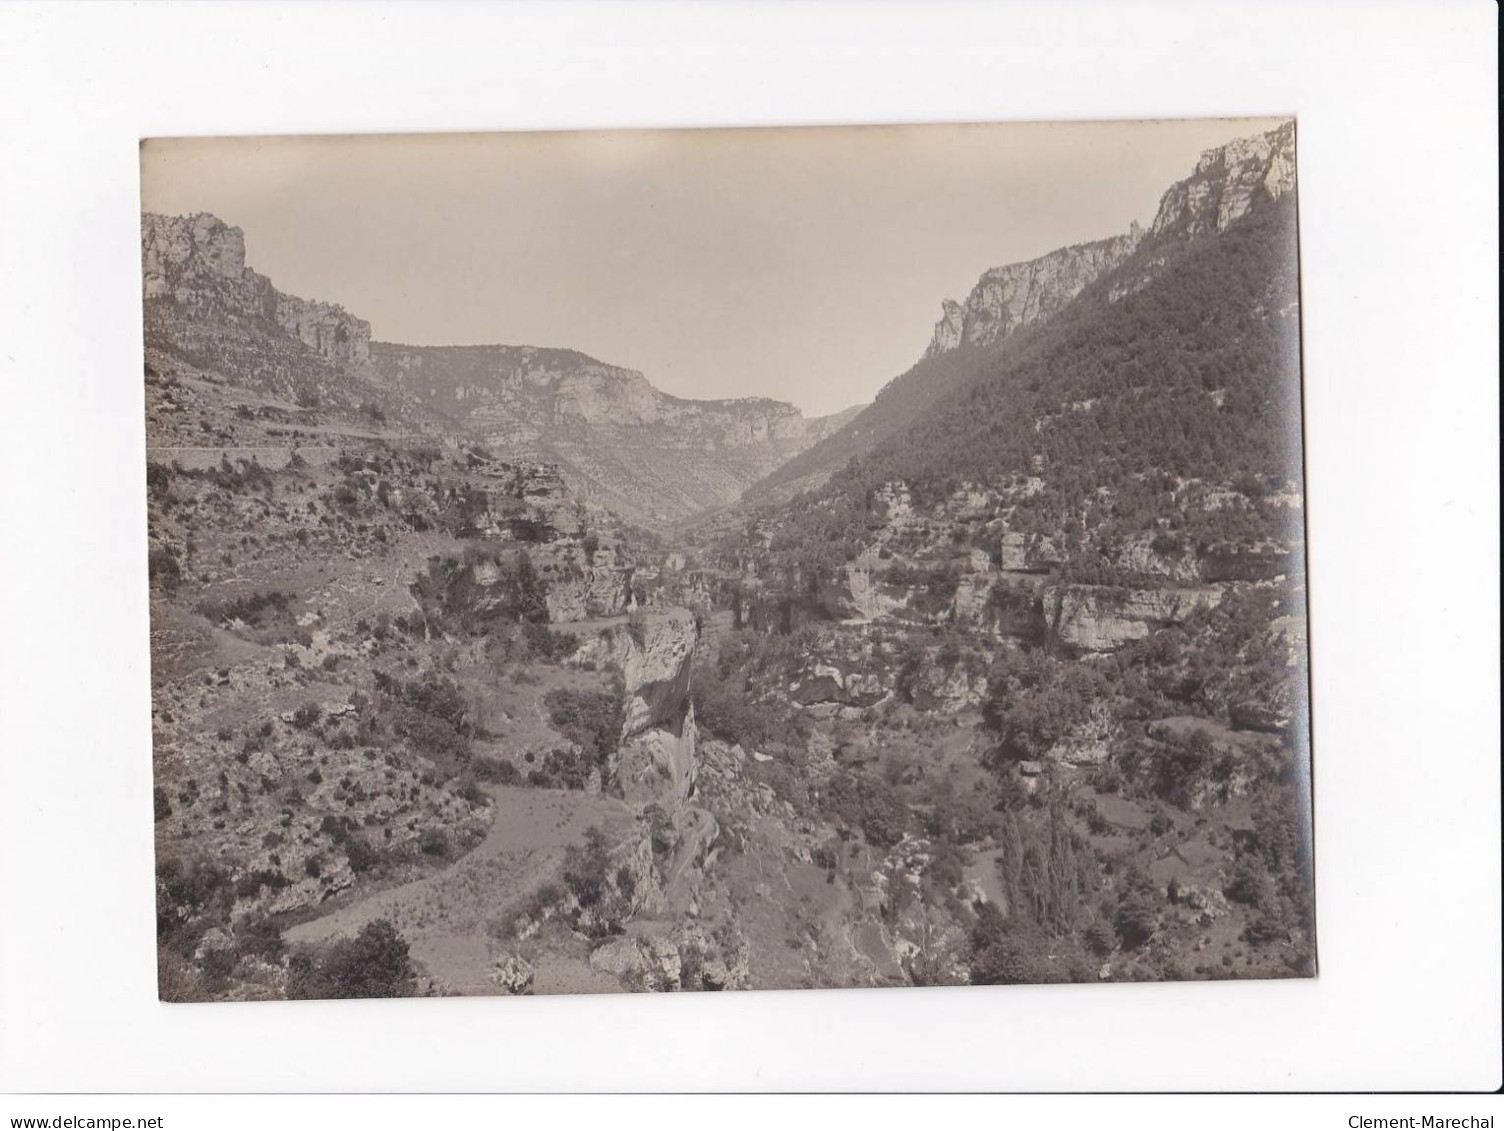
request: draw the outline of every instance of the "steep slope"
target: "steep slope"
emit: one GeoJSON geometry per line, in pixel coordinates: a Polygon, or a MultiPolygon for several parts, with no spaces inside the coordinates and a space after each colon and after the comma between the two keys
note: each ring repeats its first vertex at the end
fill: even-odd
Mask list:
{"type": "Polygon", "coordinates": [[[963,306],[947,299],[943,304],[943,313],[924,357],[929,358],[963,347],[983,347],[998,343],[1023,325],[1051,316],[1073,299],[1086,285],[1122,262],[1138,247],[1144,235],[1136,221],[1126,235],[1063,248],[1031,261],[994,268],[984,273],[963,306]]]}
{"type": "Polygon", "coordinates": [[[142,253],[147,345],[244,388],[310,408],[381,415],[414,432],[457,435],[491,445],[509,456],[557,462],[577,493],[640,523],[661,528],[703,509],[723,506],[796,454],[839,430],[856,410],[808,420],[791,404],[765,398],[701,401],[673,397],[657,389],[640,373],[607,364],[570,350],[521,346],[421,347],[371,342],[371,325],[336,305],[289,296],[247,266],[244,233],[210,214],[181,217],[142,215],[142,253]]]}
{"type": "Polygon", "coordinates": [[[1047,323],[1098,280],[1114,274],[1108,297],[1115,302],[1162,268],[1165,251],[1198,236],[1222,231],[1260,205],[1286,196],[1294,187],[1294,122],[1268,132],[1204,152],[1191,175],[1165,191],[1148,232],[1135,223],[1125,235],[1060,249],[1032,261],[990,269],[982,276],[963,305],[947,299],[929,345],[918,364],[886,385],[870,407],[839,431],[801,454],[746,491],[747,505],[776,503],[823,482],[837,469],[913,423],[956,390],[983,376],[998,349],[1017,346],[1030,328],[1047,323]]]}
{"type": "MultiPolygon", "coordinates": [[[[888,848],[887,863],[906,878],[879,887],[885,930],[854,930],[849,938],[883,975],[915,984],[1303,976],[1313,971],[1306,627],[1296,212],[1288,128],[1211,152],[1165,198],[1152,229],[1131,253],[1047,317],[1036,315],[990,346],[938,348],[839,437],[854,458],[787,504],[760,508],[710,555],[733,613],[713,665],[697,673],[695,712],[701,736],[758,751],[752,771],[810,827],[839,831],[826,883],[840,884],[851,846],[888,848]],[[850,439],[877,418],[882,434],[850,439]],[[886,407],[901,397],[913,419],[886,407]]],[[[842,948],[820,944],[810,965],[842,948]]]]}
{"type": "Polygon", "coordinates": [[[849,414],[806,420],[793,405],[765,398],[701,401],[673,397],[656,389],[641,373],[606,364],[574,351],[521,346],[419,347],[374,342],[370,350],[370,370],[380,382],[449,421],[453,429],[502,450],[556,462],[580,493],[640,522],[662,527],[700,510],[733,502],[748,485],[843,425],[849,414]]]}
{"type": "Polygon", "coordinates": [[[991,273],[919,366],[864,415],[884,428],[813,491],[761,512],[708,558],[637,536],[565,485],[645,477],[651,508],[666,491],[684,508],[704,486],[666,482],[668,466],[708,477],[822,429],[767,401],[695,403],[664,396],[639,375],[569,352],[498,346],[447,350],[383,345],[340,309],[291,299],[245,268],[239,235],[206,217],[152,224],[143,237],[149,331],[146,380],[159,960],[164,998],[223,999],[1309,976],[1315,969],[1309,819],[1295,206],[1274,134],[1209,154],[1118,263],[1111,245],[1063,252],[1054,266],[991,273]]]}
{"type": "Polygon", "coordinates": [[[1135,292],[1113,299],[1111,278],[1035,334],[981,360],[970,379],[916,421],[884,438],[833,475],[824,487],[765,517],[775,541],[811,569],[834,569],[869,539],[868,528],[891,508],[893,484],[902,484],[907,507],[926,509],[968,490],[1000,492],[994,504],[1010,513],[1009,528],[1054,540],[1055,559],[1084,577],[1113,559],[1116,546],[1127,536],[1159,533],[1202,554],[1227,538],[1286,537],[1277,518],[1289,515],[1284,493],[1299,489],[1299,315],[1293,201],[1278,201],[1258,209],[1223,232],[1166,249],[1156,272],[1135,292]],[[1189,486],[1210,492],[1202,505],[1190,506],[1189,486]]]}
{"type": "Polygon", "coordinates": [[[146,345],[203,370],[213,370],[237,386],[309,405],[352,407],[381,393],[361,380],[359,371],[369,356],[370,325],[336,305],[309,301],[280,292],[269,279],[245,266],[244,233],[205,213],[182,217],[143,214],[141,232],[146,345]]]}

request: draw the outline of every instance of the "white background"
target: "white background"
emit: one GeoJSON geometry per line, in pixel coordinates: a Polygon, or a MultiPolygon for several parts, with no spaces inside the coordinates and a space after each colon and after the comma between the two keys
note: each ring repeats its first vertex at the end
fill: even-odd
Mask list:
{"type": "Polygon", "coordinates": [[[1500,958],[1496,13],[1492,3],[895,5],[130,5],[0,9],[0,1090],[685,1089],[1488,1089],[1500,1084],[1500,958]],[[1290,113],[1298,116],[1308,458],[1320,978],[1307,982],[859,991],[164,1007],[155,1002],[136,140],[144,135],[1144,117],[1290,113]]]}

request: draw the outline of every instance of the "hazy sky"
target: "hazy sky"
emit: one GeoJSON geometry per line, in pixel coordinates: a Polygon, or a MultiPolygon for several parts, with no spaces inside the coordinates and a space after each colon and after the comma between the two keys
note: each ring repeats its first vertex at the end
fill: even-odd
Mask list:
{"type": "Polygon", "coordinates": [[[568,347],[641,372],[666,392],[692,397],[772,396],[819,415],[867,400],[921,355],[945,297],[963,300],[983,270],[1149,223],[1165,187],[1188,174],[1202,150],[1274,126],[1273,120],[1227,119],[1145,123],[1027,124],[810,129],[199,139],[148,142],[143,148],[143,209],[173,214],[207,211],[245,230],[248,263],[288,293],[338,303],[371,322],[375,339],[413,344],[500,343],[568,347]]]}

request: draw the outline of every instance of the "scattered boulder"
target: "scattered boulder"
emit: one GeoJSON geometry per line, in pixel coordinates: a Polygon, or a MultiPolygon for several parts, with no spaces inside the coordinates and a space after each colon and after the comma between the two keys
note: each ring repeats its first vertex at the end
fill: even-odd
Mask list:
{"type": "Polygon", "coordinates": [[[519,956],[511,955],[498,960],[495,964],[489,976],[490,981],[504,993],[519,996],[532,995],[535,973],[533,965],[519,956]]]}
{"type": "Polygon", "coordinates": [[[616,978],[627,988],[638,991],[674,990],[679,988],[682,965],[678,948],[668,939],[620,937],[607,941],[593,951],[589,962],[593,968],[616,978]]]}

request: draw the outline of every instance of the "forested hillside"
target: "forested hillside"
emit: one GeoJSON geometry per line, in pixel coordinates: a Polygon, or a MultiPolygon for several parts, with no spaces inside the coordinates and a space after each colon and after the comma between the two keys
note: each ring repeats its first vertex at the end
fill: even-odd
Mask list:
{"type": "Polygon", "coordinates": [[[985,271],[964,305],[948,303],[926,356],[848,423],[754,397],[702,403],[665,396],[642,376],[563,349],[385,346],[341,308],[284,295],[245,266],[241,234],[208,216],[143,221],[160,992],[170,1000],[1287,977],[1314,973],[1300,391],[1300,317],[1292,125],[1212,149],[1165,195],[1152,226],[985,271]],[[803,450],[739,504],[742,486],[803,450]]]}
{"type": "Polygon", "coordinates": [[[866,540],[875,491],[886,483],[903,481],[920,505],[937,502],[968,483],[1017,488],[1015,529],[1065,534],[1069,563],[1090,570],[1095,557],[1111,558],[1114,541],[1134,531],[1163,528],[1167,537],[1205,545],[1230,537],[1283,536],[1290,508],[1264,501],[1299,487],[1299,346],[1294,203],[1289,200],[1259,211],[1217,238],[1167,248],[1158,271],[1138,290],[1113,300],[1113,286],[1139,269],[1136,261],[1098,282],[1054,322],[981,358],[953,353],[925,364],[952,363],[951,384],[928,412],[834,474],[828,486],[792,502],[775,542],[828,569],[848,560],[866,540]],[[1184,513],[1182,490],[1188,481],[1233,484],[1249,505],[1184,513]],[[1092,524],[1094,555],[1085,553],[1085,522],[1092,524]]]}

